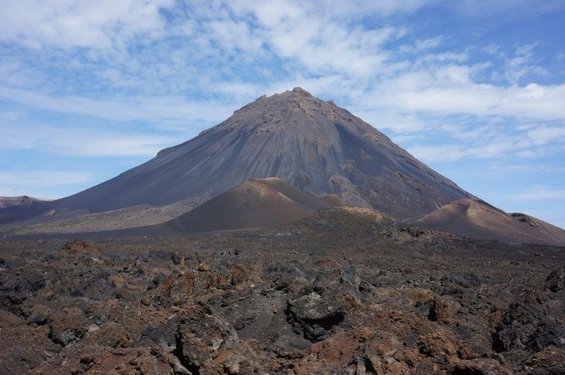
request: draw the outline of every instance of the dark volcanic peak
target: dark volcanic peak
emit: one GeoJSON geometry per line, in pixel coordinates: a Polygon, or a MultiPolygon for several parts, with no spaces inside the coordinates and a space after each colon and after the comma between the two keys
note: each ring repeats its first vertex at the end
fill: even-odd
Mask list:
{"type": "Polygon", "coordinates": [[[384,135],[371,126],[335,104],[318,99],[301,88],[296,88],[291,91],[260,98],[236,111],[230,118],[184,143],[161,151],[155,158],[104,183],[50,205],[58,211],[87,210],[92,213],[144,204],[159,206],[181,201],[210,199],[248,180],[276,176],[296,187],[315,194],[335,193],[351,205],[370,207],[399,218],[421,215],[449,202],[469,195],[449,180],[435,172],[393,143],[384,135]]]}

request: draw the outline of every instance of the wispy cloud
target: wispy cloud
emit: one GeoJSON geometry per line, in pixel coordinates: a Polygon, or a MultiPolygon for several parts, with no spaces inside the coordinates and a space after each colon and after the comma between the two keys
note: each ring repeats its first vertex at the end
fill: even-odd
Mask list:
{"type": "MultiPolygon", "coordinates": [[[[517,158],[522,160],[530,158],[545,156],[562,152],[565,138],[564,128],[545,124],[531,124],[520,126],[513,124],[508,125],[508,120],[500,121],[494,119],[480,120],[474,119],[463,119],[461,123],[454,122],[445,124],[438,123],[435,127],[426,127],[427,138],[416,138],[414,142],[410,142],[411,138],[407,137],[407,148],[417,157],[428,162],[450,162],[465,159],[492,160],[510,157],[517,158]],[[450,143],[436,141],[439,136],[444,138],[447,134],[451,139],[450,143]]],[[[537,166],[531,166],[530,170],[538,170],[537,166]]],[[[402,141],[402,136],[398,137],[402,141]]]]}
{"type": "Polygon", "coordinates": [[[482,173],[486,172],[484,171],[493,172],[498,174],[502,173],[509,174],[529,174],[527,173],[535,174],[560,173],[565,173],[565,165],[551,165],[539,163],[531,164],[525,164],[523,163],[519,164],[514,163],[510,164],[496,164],[487,166],[481,170],[482,173]]]}
{"type": "Polygon", "coordinates": [[[27,90],[15,89],[0,86],[0,99],[7,102],[11,102],[39,109],[68,114],[85,115],[105,119],[119,121],[148,121],[153,123],[156,127],[170,125],[188,125],[192,123],[210,123],[221,120],[233,111],[233,104],[229,105],[211,100],[203,101],[190,101],[180,96],[138,97],[133,96],[96,99],[74,96],[66,96],[48,95],[27,90]]]}
{"type": "Polygon", "coordinates": [[[526,131],[527,136],[532,140],[534,144],[538,145],[542,145],[552,142],[559,141],[565,138],[565,127],[551,126],[537,126],[539,127],[534,127],[526,131]]]}
{"type": "Polygon", "coordinates": [[[140,0],[125,0],[118,2],[107,0],[99,0],[94,4],[89,2],[25,0],[8,2],[3,5],[3,11],[0,16],[0,41],[7,42],[18,42],[33,48],[40,48],[52,46],[64,48],[82,47],[99,48],[111,48],[126,42],[130,38],[140,35],[154,36],[163,30],[164,23],[160,13],[160,9],[174,5],[174,0],[159,0],[148,2],[140,0]]]}
{"type": "Polygon", "coordinates": [[[84,187],[85,184],[93,182],[93,178],[89,173],[83,172],[70,172],[54,170],[27,170],[29,171],[8,172],[0,171],[0,196],[30,195],[37,198],[46,199],[52,199],[61,197],[50,192],[54,189],[62,188],[66,191],[72,191],[73,187],[84,187]]]}
{"type": "Polygon", "coordinates": [[[109,135],[101,134],[97,134],[93,136],[83,136],[78,139],[85,139],[81,142],[69,142],[68,139],[56,138],[47,140],[47,143],[52,145],[53,152],[64,155],[88,157],[118,157],[133,156],[154,157],[159,150],[177,143],[182,140],[171,138],[140,135],[113,134],[109,135]]]}
{"type": "Polygon", "coordinates": [[[424,71],[404,73],[399,75],[395,78],[379,84],[372,90],[373,95],[368,96],[366,100],[366,106],[372,105],[381,108],[390,108],[410,112],[416,112],[440,114],[446,115],[463,114],[479,116],[504,116],[516,118],[526,118],[546,121],[551,120],[558,120],[565,121],[565,108],[562,104],[565,99],[565,84],[546,86],[532,83],[522,87],[518,86],[500,86],[473,82],[472,73],[474,67],[450,65],[433,71],[424,71]]]}
{"type": "Polygon", "coordinates": [[[81,183],[89,181],[90,178],[88,173],[74,172],[51,171],[45,170],[30,170],[32,171],[18,172],[0,172],[0,184],[5,185],[19,186],[38,185],[40,184],[48,186],[64,185],[81,183]]]}
{"type": "Polygon", "coordinates": [[[134,134],[117,131],[111,132],[107,130],[102,131],[79,127],[73,129],[33,124],[20,126],[18,128],[0,127],[0,138],[6,140],[0,144],[0,151],[21,150],[34,150],[49,154],[86,157],[121,157],[134,156],[153,157],[160,150],[180,142],[182,138],[141,134],[134,134]]]}
{"type": "Polygon", "coordinates": [[[88,173],[78,172],[68,172],[48,170],[30,170],[32,171],[14,172],[8,172],[0,171],[0,196],[5,196],[22,195],[22,190],[30,195],[34,195],[39,198],[48,199],[54,197],[44,196],[46,190],[53,187],[62,186],[67,188],[70,186],[83,184],[91,181],[91,177],[88,173]]]}
{"type": "Polygon", "coordinates": [[[517,200],[561,200],[565,199],[565,190],[556,190],[541,186],[542,187],[537,187],[529,191],[527,191],[517,194],[510,195],[508,199],[517,200]]]}

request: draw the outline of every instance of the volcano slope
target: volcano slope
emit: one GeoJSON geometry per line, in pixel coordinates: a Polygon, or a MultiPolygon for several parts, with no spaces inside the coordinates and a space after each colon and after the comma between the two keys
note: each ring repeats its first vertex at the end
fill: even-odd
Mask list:
{"type": "Polygon", "coordinates": [[[439,232],[391,225],[377,220],[369,210],[335,208],[271,230],[228,232],[188,237],[99,238],[91,244],[81,241],[0,239],[0,374],[131,374],[449,374],[557,374],[565,372],[565,248],[510,244],[465,239],[439,232]]]}
{"type": "Polygon", "coordinates": [[[196,233],[242,229],[267,228],[296,221],[315,214],[319,210],[346,205],[336,200],[324,199],[295,188],[280,178],[269,178],[248,181],[229,191],[218,196],[189,212],[164,225],[177,229],[179,232],[196,233]]]}
{"type": "Polygon", "coordinates": [[[0,224],[19,221],[23,218],[34,217],[45,213],[46,208],[50,203],[36,198],[25,196],[19,196],[17,197],[0,197],[0,224]]]}
{"type": "Polygon", "coordinates": [[[508,242],[535,243],[561,246],[565,246],[565,231],[562,229],[540,220],[527,215],[518,213],[508,214],[478,199],[462,199],[450,203],[440,208],[435,211],[416,220],[412,220],[412,223],[425,228],[440,230],[472,238],[498,240],[508,242]]]}
{"type": "MultiPolygon", "coordinates": [[[[181,235],[214,232],[221,232],[248,229],[266,229],[293,222],[314,215],[321,210],[325,210],[337,207],[348,207],[345,203],[334,196],[325,196],[319,197],[296,188],[279,178],[272,177],[264,179],[257,179],[246,182],[212,199],[190,211],[174,219],[162,224],[110,231],[83,233],[82,236],[125,237],[132,236],[181,235]]],[[[378,213],[374,213],[374,217],[379,217],[378,213]]]]}
{"type": "MultiPolygon", "coordinates": [[[[234,112],[230,118],[185,143],[161,151],[155,158],[108,181],[72,196],[57,201],[37,204],[21,213],[19,219],[27,219],[47,213],[54,217],[71,212],[94,213],[143,205],[160,206],[196,200],[201,203],[251,179],[271,177],[278,177],[303,190],[317,194],[336,194],[353,206],[371,207],[397,218],[406,218],[428,213],[450,201],[470,196],[448,179],[431,170],[370,125],[334,104],[314,97],[300,88],[268,97],[264,96],[234,112]]],[[[0,222],[14,221],[17,211],[7,215],[0,211],[0,222]]]]}

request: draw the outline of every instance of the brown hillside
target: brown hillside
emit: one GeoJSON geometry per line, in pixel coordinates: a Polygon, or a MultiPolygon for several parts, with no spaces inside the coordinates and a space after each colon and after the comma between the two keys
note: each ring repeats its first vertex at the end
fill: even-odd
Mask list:
{"type": "Polygon", "coordinates": [[[295,188],[280,178],[268,178],[248,181],[237,187],[216,197],[191,211],[165,224],[183,232],[194,233],[198,232],[219,231],[253,228],[267,228],[298,220],[314,214],[319,210],[344,205],[341,201],[322,198],[295,188]]]}
{"type": "Polygon", "coordinates": [[[565,231],[548,223],[524,214],[508,214],[478,199],[461,199],[445,205],[433,212],[418,219],[415,223],[426,228],[446,231],[471,238],[486,239],[494,239],[509,242],[534,243],[565,246],[565,231]]]}

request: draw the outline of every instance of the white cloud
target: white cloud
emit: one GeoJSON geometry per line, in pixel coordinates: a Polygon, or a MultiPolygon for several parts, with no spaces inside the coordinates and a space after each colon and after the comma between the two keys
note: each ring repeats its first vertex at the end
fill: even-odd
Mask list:
{"type": "Polygon", "coordinates": [[[396,86],[394,81],[387,83],[388,89],[392,94],[384,99],[376,102],[376,104],[398,107],[408,111],[432,112],[446,114],[467,114],[479,116],[506,116],[518,118],[526,118],[542,120],[565,120],[565,108],[562,104],[565,100],[565,84],[548,86],[543,86],[532,84],[522,87],[504,87],[487,84],[478,84],[473,82],[464,74],[464,70],[454,70],[441,77],[447,83],[445,86],[435,85],[418,90],[395,90],[396,86]]]}
{"type": "Polygon", "coordinates": [[[41,48],[45,46],[55,46],[65,48],[79,47],[110,48],[117,44],[123,43],[128,39],[140,34],[154,36],[163,30],[163,20],[159,12],[160,8],[174,6],[174,0],[157,0],[153,1],[133,0],[122,0],[117,2],[110,0],[85,1],[63,0],[54,1],[50,0],[10,0],[3,3],[0,15],[0,41],[7,42],[18,42],[34,48],[41,48]]]}
{"type": "MultiPolygon", "coordinates": [[[[498,122],[496,118],[491,120],[480,120],[474,119],[446,120],[435,120],[439,123],[432,127],[426,122],[424,134],[428,137],[418,137],[411,141],[410,137],[405,140],[408,150],[417,157],[428,162],[450,162],[463,159],[484,159],[495,160],[510,156],[516,158],[533,158],[545,156],[561,152],[564,146],[565,128],[561,127],[542,124],[530,124],[517,126],[513,124],[508,124],[508,120],[498,122]],[[445,141],[438,143],[437,139],[445,141]],[[444,140],[452,140],[448,143],[444,140]]],[[[401,136],[399,140],[404,140],[401,136]]]]}
{"type": "Polygon", "coordinates": [[[552,142],[558,141],[563,138],[565,138],[565,126],[558,127],[556,126],[540,126],[526,131],[526,135],[537,145],[543,145],[552,142]]]}
{"type": "Polygon", "coordinates": [[[413,146],[408,148],[408,151],[417,158],[426,162],[441,161],[449,161],[458,160],[463,158],[467,156],[466,152],[460,145],[454,144],[441,144],[443,145],[428,146],[424,145],[418,146],[413,146]]]}
{"type": "MultiPolygon", "coordinates": [[[[342,9],[345,3],[332,6],[328,1],[321,7],[317,4],[305,2],[243,2],[229,4],[242,17],[253,17],[260,27],[256,32],[264,37],[264,41],[278,56],[298,62],[314,74],[328,74],[334,72],[356,75],[368,75],[377,70],[385,68],[384,64],[388,56],[381,47],[384,42],[398,38],[404,34],[404,29],[392,27],[384,27],[373,29],[367,29],[344,22],[338,22],[338,16],[351,15],[351,12],[336,13],[336,9],[342,9]]],[[[381,7],[369,7],[369,11],[376,12],[399,9],[404,7],[398,7],[387,1],[381,7]]],[[[349,4],[347,8],[354,9],[355,5],[349,4]]],[[[418,4],[424,3],[417,0],[418,4]]]]}
{"type": "MultiPolygon", "coordinates": [[[[357,113],[391,113],[393,117],[417,112],[443,115],[466,114],[477,116],[504,116],[542,120],[565,120],[565,85],[542,85],[538,84],[502,86],[477,82],[475,76],[488,68],[488,64],[465,64],[469,52],[445,51],[421,54],[413,61],[386,47],[386,43],[407,36],[412,39],[411,31],[401,26],[380,26],[369,28],[360,25],[356,18],[374,14],[385,15],[398,12],[410,12],[438,1],[323,2],[273,1],[261,2],[247,1],[186,4],[188,19],[173,25],[165,25],[158,7],[174,5],[166,1],[137,7],[134,0],[130,0],[111,13],[103,1],[91,16],[83,5],[71,7],[71,2],[62,2],[52,10],[39,6],[34,16],[57,26],[59,18],[86,17],[85,24],[94,29],[107,30],[106,25],[118,24],[134,30],[122,33],[108,28],[106,41],[116,48],[137,32],[152,31],[147,39],[158,44],[153,48],[163,52],[164,59],[147,63],[148,56],[127,54],[93,55],[107,67],[96,72],[106,86],[140,93],[119,96],[109,95],[103,99],[77,95],[51,95],[0,88],[0,95],[3,99],[52,111],[89,115],[120,121],[145,120],[159,122],[189,123],[196,121],[212,124],[225,118],[233,109],[263,92],[272,93],[272,88],[288,89],[293,86],[283,84],[294,82],[318,94],[345,97],[357,113]],[[283,59],[281,69],[289,72],[288,77],[274,76],[265,68],[256,68],[264,75],[263,80],[238,79],[238,64],[244,61],[260,66],[262,57],[268,65],[271,59],[283,59]],[[209,67],[195,68],[195,63],[211,57],[225,62],[209,67]],[[213,94],[196,102],[187,99],[186,91],[213,94]],[[184,36],[183,43],[165,44],[166,37],[184,36]],[[173,92],[153,96],[148,93],[161,87],[173,92]],[[139,17],[143,14],[144,22],[135,27],[131,26],[139,17]],[[48,22],[48,16],[55,14],[54,22],[48,22]],[[227,97],[231,100],[218,100],[218,95],[227,97]],[[137,9],[129,15],[128,7],[137,9]],[[94,17],[96,21],[89,22],[88,17],[94,17]]],[[[535,45],[518,46],[510,60],[514,70],[508,68],[509,79],[515,83],[531,68],[535,45]]],[[[440,35],[405,43],[404,49],[429,50],[443,45],[444,37],[440,35]]],[[[20,33],[17,25],[8,24],[4,38],[13,38],[20,33]]],[[[422,128],[419,121],[409,120],[404,128],[422,128]]],[[[509,2],[497,1],[492,6],[505,9],[509,2]]],[[[22,24],[31,16],[16,13],[22,24]]]]}
{"type": "Polygon", "coordinates": [[[512,141],[499,140],[494,142],[484,144],[478,143],[467,145],[454,143],[452,144],[428,145],[420,145],[408,146],[408,150],[416,157],[427,162],[449,162],[464,159],[493,159],[515,153],[523,148],[512,141]]]}
{"type": "Polygon", "coordinates": [[[117,131],[113,132],[97,130],[80,127],[69,129],[34,124],[36,125],[20,125],[16,127],[0,127],[0,139],[4,140],[0,145],[0,150],[34,150],[46,153],[70,156],[93,157],[117,157],[134,156],[153,157],[160,150],[186,140],[178,137],[172,137],[126,133],[117,131]]]}
{"type": "Polygon", "coordinates": [[[546,187],[541,186],[537,187],[530,191],[526,191],[522,193],[510,195],[508,198],[514,200],[544,200],[565,199],[565,190],[558,190],[550,189],[546,187]]]}
{"type": "Polygon", "coordinates": [[[433,49],[439,46],[440,46],[441,42],[443,38],[442,36],[431,37],[433,38],[422,39],[416,40],[415,45],[416,50],[418,51],[422,51],[430,49],[433,49]]]}
{"type": "Polygon", "coordinates": [[[483,51],[490,55],[498,55],[500,52],[500,46],[499,46],[495,44],[490,44],[482,48],[483,51]]]}
{"type": "Polygon", "coordinates": [[[541,67],[536,65],[534,57],[534,50],[537,44],[533,43],[519,46],[515,49],[515,54],[511,57],[506,59],[506,66],[504,70],[503,76],[511,85],[518,85],[521,79],[529,74],[544,75],[548,73],[541,67]]]}
{"type": "Polygon", "coordinates": [[[211,20],[205,27],[211,31],[211,35],[215,42],[219,42],[223,48],[231,50],[236,49],[242,50],[245,53],[256,51],[261,47],[262,39],[251,30],[247,23],[242,21],[226,20],[211,20]]]}
{"type": "Polygon", "coordinates": [[[397,133],[401,133],[404,135],[410,134],[413,136],[415,132],[419,132],[423,130],[427,127],[427,123],[414,114],[412,113],[395,113],[392,111],[387,111],[385,112],[378,110],[366,110],[356,111],[355,114],[378,129],[390,129],[397,133]]]}
{"type": "Polygon", "coordinates": [[[438,0],[406,0],[402,1],[392,0],[368,1],[360,0],[339,0],[335,1],[329,0],[325,0],[321,2],[326,7],[326,11],[337,17],[351,16],[372,14],[387,15],[398,13],[402,13],[413,12],[427,5],[438,3],[438,0]]]}
{"type": "Polygon", "coordinates": [[[70,142],[64,139],[51,139],[47,141],[48,146],[50,143],[52,152],[65,155],[99,157],[134,156],[139,156],[150,157],[155,156],[158,151],[166,147],[182,142],[183,140],[172,138],[138,135],[117,134],[111,135],[97,134],[93,136],[85,136],[82,142],[70,142]]]}
{"type": "Polygon", "coordinates": [[[8,102],[12,102],[31,107],[60,113],[92,116],[98,118],[119,121],[149,121],[162,125],[171,124],[186,126],[192,123],[204,122],[210,124],[222,120],[233,111],[235,104],[225,104],[221,102],[212,100],[204,101],[190,101],[180,96],[138,97],[133,96],[127,97],[108,97],[104,99],[94,99],[77,96],[62,96],[48,95],[32,91],[0,87],[0,99],[8,102]]]}
{"type": "Polygon", "coordinates": [[[263,20],[272,25],[276,24],[285,18],[298,17],[305,13],[309,13],[339,20],[371,16],[371,15],[382,16],[386,16],[403,13],[411,13],[428,5],[438,3],[438,0],[406,0],[402,1],[390,0],[369,1],[359,0],[326,0],[308,1],[288,0],[284,1],[278,0],[270,0],[258,2],[251,0],[242,0],[235,2],[223,2],[227,5],[239,15],[252,11],[260,16],[263,20]]]}
{"type": "Polygon", "coordinates": [[[0,172],[0,185],[5,186],[10,186],[13,191],[13,187],[44,186],[62,186],[70,184],[78,184],[87,182],[91,179],[88,173],[78,172],[46,171],[48,170],[30,170],[32,171],[16,172],[0,172]]]}
{"type": "Polygon", "coordinates": [[[53,170],[38,170],[14,171],[0,171],[0,196],[9,196],[30,195],[36,198],[45,199],[54,199],[60,197],[60,193],[53,193],[61,189],[68,191],[83,188],[88,184],[92,184],[93,180],[89,173],[81,172],[72,172],[53,170]]]}
{"type": "Polygon", "coordinates": [[[534,164],[525,164],[523,163],[519,164],[513,163],[511,164],[497,164],[491,165],[479,171],[479,173],[484,173],[484,171],[493,172],[497,174],[503,173],[512,174],[520,173],[522,175],[527,173],[538,174],[565,173],[565,166],[559,166],[536,163],[534,164]]]}

